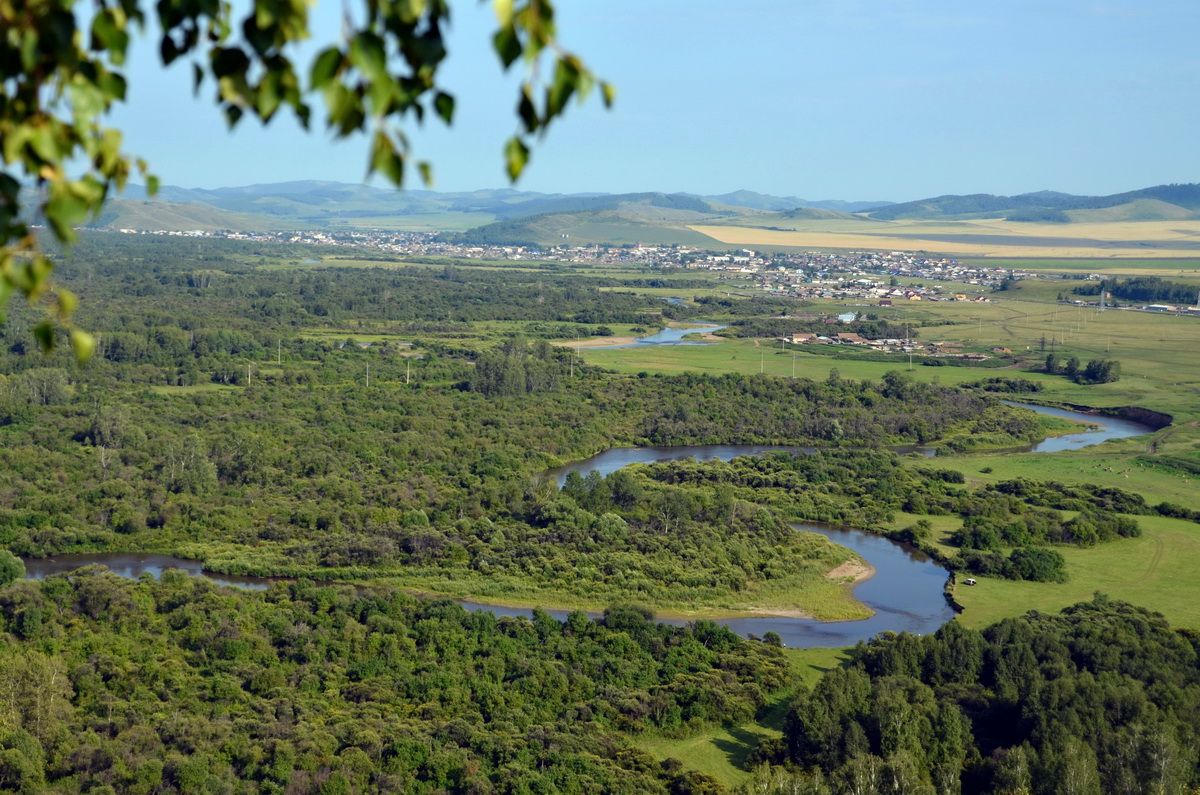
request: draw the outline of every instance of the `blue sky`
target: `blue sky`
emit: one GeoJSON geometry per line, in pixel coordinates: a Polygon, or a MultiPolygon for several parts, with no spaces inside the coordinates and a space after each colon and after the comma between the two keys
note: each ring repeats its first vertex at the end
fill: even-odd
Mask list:
{"type": "MultiPolygon", "coordinates": [[[[744,0],[737,4],[674,0],[558,0],[560,39],[620,92],[613,110],[603,111],[598,99],[572,110],[537,147],[518,188],[548,192],[682,191],[712,195],[740,189],[812,199],[906,200],[951,193],[1017,193],[1047,189],[1084,194],[1106,194],[1164,183],[1200,181],[1200,1],[1160,0],[950,2],[946,0],[744,0]]],[[[207,188],[302,179],[362,182],[367,156],[365,138],[337,142],[317,125],[306,135],[290,119],[278,118],[266,130],[247,120],[230,134],[211,102],[211,84],[193,99],[189,66],[164,70],[155,63],[152,42],[142,40],[129,66],[129,101],[112,119],[125,130],[127,151],[146,158],[165,184],[207,188]]],[[[503,76],[487,42],[495,22],[489,3],[454,2],[454,27],[442,81],[459,102],[453,129],[434,122],[412,132],[416,155],[433,161],[436,190],[468,190],[507,186],[499,151],[516,128],[514,76],[503,76]]],[[[316,40],[337,29],[341,3],[321,0],[313,13],[316,40]]]]}

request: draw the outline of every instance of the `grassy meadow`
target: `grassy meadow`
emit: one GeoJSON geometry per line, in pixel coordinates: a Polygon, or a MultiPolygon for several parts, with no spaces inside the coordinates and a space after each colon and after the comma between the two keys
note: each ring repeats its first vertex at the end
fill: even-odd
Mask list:
{"type": "Polygon", "coordinates": [[[844,649],[784,649],[791,662],[795,685],[775,694],[763,717],[757,721],[735,726],[721,726],[682,739],[654,737],[642,739],[637,745],[660,760],[677,759],[687,768],[711,775],[727,787],[736,787],[748,779],[750,774],[741,767],[750,753],[761,740],[781,737],[787,707],[799,686],[811,687],[823,673],[843,665],[849,657],[844,649]]]}

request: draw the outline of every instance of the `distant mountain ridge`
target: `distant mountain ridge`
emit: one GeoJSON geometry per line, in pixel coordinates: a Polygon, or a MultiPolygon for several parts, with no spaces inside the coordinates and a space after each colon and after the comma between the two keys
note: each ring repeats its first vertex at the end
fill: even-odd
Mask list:
{"type": "Polygon", "coordinates": [[[1158,218],[1152,209],[1157,207],[1163,219],[1193,217],[1200,212],[1200,183],[1163,185],[1106,196],[1080,196],[1050,191],[1042,191],[1014,196],[1000,196],[989,194],[947,195],[890,205],[868,211],[867,216],[881,220],[919,219],[924,220],[938,218],[952,220],[986,216],[1007,216],[1009,220],[1028,221],[1052,220],[1062,222],[1089,220],[1086,216],[1076,217],[1069,215],[1072,211],[1103,210],[1142,201],[1143,214],[1151,217],[1134,218],[1129,220],[1152,220],[1158,218]],[[1160,204],[1147,206],[1143,200],[1150,200],[1160,204]]]}
{"type": "Polygon", "coordinates": [[[155,199],[148,199],[141,187],[131,186],[122,197],[109,201],[94,227],[153,231],[198,230],[266,231],[297,228],[332,229],[369,228],[448,231],[448,238],[476,244],[638,243],[710,246],[713,240],[690,227],[714,224],[788,230],[815,224],[994,218],[1037,223],[1122,222],[1200,219],[1200,184],[1167,184],[1106,196],[1081,196],[1046,190],[1010,196],[988,194],[946,195],[900,203],[831,200],[809,201],[793,196],[774,196],[744,189],[715,195],[657,192],[547,194],[510,188],[447,193],[421,189],[400,191],[366,185],[315,180],[204,189],[163,186],[155,199]]]}

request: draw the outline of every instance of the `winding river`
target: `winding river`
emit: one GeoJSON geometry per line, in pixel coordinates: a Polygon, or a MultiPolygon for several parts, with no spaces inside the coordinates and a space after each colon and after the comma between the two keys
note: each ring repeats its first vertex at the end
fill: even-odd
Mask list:
{"type": "MultiPolygon", "coordinates": [[[[822,622],[810,619],[766,617],[728,619],[717,621],[743,636],[777,632],[787,647],[801,648],[849,646],[885,631],[931,633],[955,615],[943,596],[946,571],[915,548],[861,531],[795,523],[797,531],[815,532],[857,553],[877,570],[875,576],[855,586],[855,596],[876,612],[870,619],[845,622],[822,622]]],[[[266,589],[275,578],[208,574],[202,570],[200,562],[156,554],[117,552],[67,555],[25,560],[26,578],[40,579],[91,564],[102,564],[120,576],[135,578],[147,573],[157,578],[166,568],[178,568],[193,576],[203,576],[219,584],[261,590],[266,589]]],[[[690,458],[728,460],[741,455],[754,455],[775,450],[810,453],[812,448],[760,445],[715,445],[696,447],[613,448],[592,458],[546,472],[561,485],[570,471],[609,473],[631,463],[649,463],[690,458]]],[[[1096,428],[1045,440],[1029,448],[1033,453],[1068,450],[1150,432],[1151,427],[1127,420],[1024,404],[1037,412],[1093,424],[1096,428]]],[[[471,611],[487,610],[498,616],[532,616],[532,608],[512,608],[462,601],[458,602],[471,611]]],[[[563,621],[567,611],[548,610],[551,615],[563,621]]],[[[678,625],[684,621],[663,620],[678,625]]]]}

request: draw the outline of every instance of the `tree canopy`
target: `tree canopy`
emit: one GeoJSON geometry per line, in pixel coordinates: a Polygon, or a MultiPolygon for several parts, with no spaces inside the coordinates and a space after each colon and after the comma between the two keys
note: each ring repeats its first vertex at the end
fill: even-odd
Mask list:
{"type": "MultiPolygon", "coordinates": [[[[431,171],[427,161],[412,162],[404,128],[431,113],[450,125],[455,113],[455,98],[438,85],[439,69],[448,54],[443,33],[452,13],[448,0],[412,0],[390,3],[365,0],[356,14],[346,12],[340,38],[320,49],[308,64],[299,62],[298,45],[313,33],[304,0],[257,0],[241,15],[228,0],[161,0],[153,5],[135,0],[99,0],[85,10],[72,0],[16,0],[0,4],[0,221],[0,307],[13,291],[45,302],[51,315],[33,330],[43,348],[54,347],[54,320],[67,325],[76,300],[69,291],[50,288],[51,262],[39,248],[21,181],[35,183],[37,212],[60,242],[73,242],[77,225],[98,214],[111,189],[121,189],[133,172],[143,175],[152,194],[158,185],[146,162],[122,151],[122,131],[104,124],[104,116],[127,95],[125,61],[135,37],[155,40],[162,64],[190,61],[196,92],[206,85],[216,88],[212,100],[232,128],[249,115],[265,123],[286,108],[308,129],[315,111],[338,138],[363,133],[371,136],[367,173],[379,173],[399,188],[412,165],[428,183],[431,171]]],[[[503,70],[522,60],[528,70],[519,87],[516,110],[521,126],[503,149],[509,175],[515,181],[527,162],[531,137],[545,132],[574,96],[583,101],[598,83],[581,59],[559,46],[552,0],[496,0],[497,29],[492,44],[503,70]]],[[[95,343],[90,335],[75,328],[70,339],[78,357],[87,359],[95,343]]],[[[614,88],[600,81],[603,102],[612,104],[614,88]]]]}

